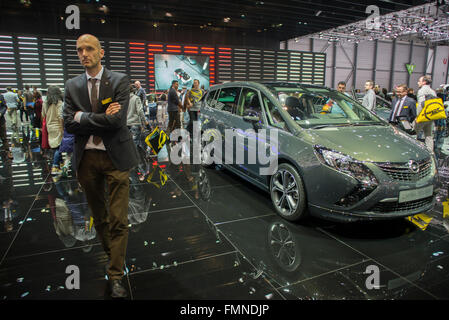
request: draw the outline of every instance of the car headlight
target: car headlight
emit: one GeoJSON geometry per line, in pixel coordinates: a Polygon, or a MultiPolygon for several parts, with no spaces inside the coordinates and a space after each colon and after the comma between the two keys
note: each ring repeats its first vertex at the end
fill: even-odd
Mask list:
{"type": "Polygon", "coordinates": [[[356,160],[349,156],[320,146],[314,146],[315,152],[318,158],[323,164],[328,166],[339,171],[348,175],[356,179],[360,183],[362,187],[373,189],[378,185],[378,181],[370,169],[366,165],[361,162],[356,160]]]}

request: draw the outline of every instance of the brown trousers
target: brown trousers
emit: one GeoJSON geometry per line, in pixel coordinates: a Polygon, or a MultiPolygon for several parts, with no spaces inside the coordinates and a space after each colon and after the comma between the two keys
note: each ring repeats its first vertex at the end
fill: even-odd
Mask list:
{"type": "Polygon", "coordinates": [[[178,111],[170,111],[168,112],[169,116],[169,121],[167,129],[167,133],[169,137],[171,133],[171,132],[176,129],[179,129],[180,127],[180,116],[178,111]]]}
{"type": "Polygon", "coordinates": [[[106,152],[97,150],[85,150],[78,172],[78,179],[85,193],[94,221],[95,228],[104,248],[110,259],[109,269],[107,271],[109,279],[121,279],[124,274],[125,259],[128,239],[128,217],[129,183],[129,171],[120,171],[115,168],[106,152]],[[106,200],[105,181],[107,184],[107,192],[108,200],[106,200]]]}

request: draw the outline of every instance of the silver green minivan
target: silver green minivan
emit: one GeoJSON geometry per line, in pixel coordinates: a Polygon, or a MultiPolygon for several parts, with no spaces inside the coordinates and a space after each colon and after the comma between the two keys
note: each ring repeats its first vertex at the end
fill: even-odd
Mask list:
{"type": "MultiPolygon", "coordinates": [[[[260,175],[261,164],[252,162],[239,162],[223,163],[224,167],[237,174],[251,183],[269,192],[276,212],[285,219],[293,221],[302,219],[310,214],[333,220],[346,221],[373,219],[389,219],[413,215],[431,210],[434,205],[438,179],[436,161],[425,145],[392,126],[366,109],[357,101],[335,90],[321,86],[292,83],[230,82],[212,86],[203,100],[201,111],[201,131],[205,133],[212,130],[221,133],[224,139],[226,130],[231,130],[245,137],[243,145],[239,145],[236,138],[236,148],[250,149],[252,139],[258,139],[257,135],[245,134],[250,130],[277,130],[277,166],[272,175],[260,175]]],[[[272,148],[269,134],[263,142],[267,149],[272,148]]]]}

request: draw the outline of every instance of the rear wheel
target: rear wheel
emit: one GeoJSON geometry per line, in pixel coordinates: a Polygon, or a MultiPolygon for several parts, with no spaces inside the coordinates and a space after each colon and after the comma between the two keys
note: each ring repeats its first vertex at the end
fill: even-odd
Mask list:
{"type": "Polygon", "coordinates": [[[270,192],[273,204],[278,214],[287,220],[292,221],[297,221],[305,218],[307,214],[306,207],[306,197],[304,185],[302,180],[296,169],[290,164],[283,163],[279,165],[277,170],[271,178],[270,185],[270,192]]]}

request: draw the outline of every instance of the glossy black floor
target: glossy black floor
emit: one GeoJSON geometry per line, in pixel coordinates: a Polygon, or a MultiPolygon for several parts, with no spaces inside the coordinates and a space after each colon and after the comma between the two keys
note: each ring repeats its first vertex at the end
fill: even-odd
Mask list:
{"type": "MultiPolygon", "coordinates": [[[[301,224],[289,223],[275,215],[268,195],[227,171],[206,169],[199,166],[173,165],[161,158],[150,161],[147,168],[139,168],[145,175],[139,175],[134,170],[131,176],[129,215],[130,230],[126,261],[127,271],[125,280],[131,299],[402,299],[449,299],[449,208],[445,193],[439,194],[439,202],[432,213],[415,217],[412,222],[406,219],[383,222],[342,224],[313,219],[301,224]],[[380,288],[368,290],[366,268],[373,265],[380,269],[380,288]]],[[[15,161],[10,163],[2,154],[0,178],[0,196],[4,207],[0,219],[0,299],[108,299],[104,268],[107,258],[96,236],[95,228],[90,226],[90,214],[83,194],[73,177],[56,179],[51,176],[47,159],[42,156],[32,133],[24,127],[18,137],[13,137],[15,161]],[[80,290],[66,290],[66,267],[75,264],[80,270],[80,290]]]]}

